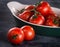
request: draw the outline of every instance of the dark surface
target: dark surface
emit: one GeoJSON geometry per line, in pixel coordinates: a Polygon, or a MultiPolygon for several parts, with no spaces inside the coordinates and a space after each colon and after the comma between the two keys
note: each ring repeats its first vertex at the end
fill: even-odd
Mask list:
{"type": "MultiPolygon", "coordinates": [[[[9,29],[12,27],[16,26],[16,24],[14,23],[16,23],[14,19],[12,14],[11,13],[9,9],[8,9],[6,4],[10,1],[13,1],[11,0],[0,0],[0,47],[60,47],[60,38],[59,37],[53,38],[54,37],[41,36],[36,35],[35,39],[31,41],[25,42],[21,43],[23,44],[18,45],[14,45],[8,42],[6,35],[9,29]]],[[[51,6],[55,7],[60,8],[60,4],[59,6],[60,2],[59,0],[52,0],[54,1],[50,0],[46,0],[51,4],[51,6]]],[[[34,4],[40,0],[15,0],[25,4],[34,4]]]]}

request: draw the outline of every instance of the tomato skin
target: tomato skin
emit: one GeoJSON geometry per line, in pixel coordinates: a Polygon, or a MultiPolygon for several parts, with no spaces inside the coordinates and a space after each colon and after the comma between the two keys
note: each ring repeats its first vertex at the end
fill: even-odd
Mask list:
{"type": "Polygon", "coordinates": [[[48,14],[47,18],[46,16],[45,18],[46,20],[50,18],[56,18],[57,16],[57,14],[50,12],[52,13],[48,14]]]}
{"type": "Polygon", "coordinates": [[[53,11],[52,10],[48,2],[44,1],[40,1],[42,2],[36,7],[36,10],[42,14],[44,16],[48,16],[49,13],[53,11]]]}
{"type": "Polygon", "coordinates": [[[50,26],[54,26],[54,25],[51,18],[47,20],[46,25],[50,26]]]}
{"type": "Polygon", "coordinates": [[[26,5],[25,10],[30,10],[31,12],[32,8],[33,10],[35,6],[31,5],[28,6],[27,7],[26,5]]]}
{"type": "Polygon", "coordinates": [[[50,17],[49,17],[46,22],[47,27],[48,26],[57,27],[59,26],[59,21],[58,21],[56,19],[53,18],[53,19],[50,17]],[[53,20],[56,20],[54,23],[54,21],[53,20]],[[57,23],[55,23],[56,21],[57,21],[57,23]]]}
{"type": "Polygon", "coordinates": [[[24,34],[24,39],[26,40],[30,40],[34,39],[35,35],[35,31],[34,30],[31,26],[27,25],[24,26],[20,28],[23,30],[24,34]]]}
{"type": "Polygon", "coordinates": [[[18,27],[15,27],[11,28],[8,32],[7,37],[10,42],[14,44],[18,44],[22,43],[24,39],[24,35],[23,31],[19,28],[18,27]]]}
{"type": "Polygon", "coordinates": [[[26,21],[28,21],[29,17],[33,15],[33,12],[27,10],[22,13],[18,15],[18,17],[26,21]]]}
{"type": "Polygon", "coordinates": [[[45,20],[44,16],[40,15],[41,14],[37,14],[36,13],[36,18],[34,18],[35,15],[31,16],[31,19],[30,17],[29,22],[36,24],[42,25],[42,23],[43,25],[45,20]]]}

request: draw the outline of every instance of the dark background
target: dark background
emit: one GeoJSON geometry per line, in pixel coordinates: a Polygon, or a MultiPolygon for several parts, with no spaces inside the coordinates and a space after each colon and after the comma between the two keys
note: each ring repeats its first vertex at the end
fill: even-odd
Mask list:
{"type": "MultiPolygon", "coordinates": [[[[8,42],[6,35],[9,29],[15,26],[16,24],[15,25],[16,21],[15,23],[14,18],[7,6],[7,3],[11,1],[16,1],[20,2],[24,4],[34,4],[39,1],[42,1],[40,0],[0,0],[0,47],[60,47],[60,38],[58,37],[52,37],[42,36],[36,35],[35,39],[32,41],[27,42],[29,41],[25,42],[21,43],[23,44],[18,45],[14,45],[8,42]]],[[[51,6],[55,7],[60,8],[60,0],[45,0],[49,2],[51,6]]]]}

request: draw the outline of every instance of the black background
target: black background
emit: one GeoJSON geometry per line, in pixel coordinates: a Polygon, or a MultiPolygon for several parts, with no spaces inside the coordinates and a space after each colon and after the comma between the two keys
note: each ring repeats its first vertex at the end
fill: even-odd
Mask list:
{"type": "MultiPolygon", "coordinates": [[[[58,37],[52,37],[42,36],[36,35],[35,39],[32,41],[23,42],[22,44],[18,45],[14,45],[8,42],[6,35],[9,29],[15,26],[16,24],[14,23],[16,23],[13,16],[7,6],[7,3],[11,1],[16,1],[20,2],[24,4],[34,4],[39,1],[42,1],[40,0],[0,0],[0,47],[60,47],[60,38],[58,37]]],[[[51,6],[55,7],[60,8],[60,0],[45,0],[49,2],[51,6]]]]}

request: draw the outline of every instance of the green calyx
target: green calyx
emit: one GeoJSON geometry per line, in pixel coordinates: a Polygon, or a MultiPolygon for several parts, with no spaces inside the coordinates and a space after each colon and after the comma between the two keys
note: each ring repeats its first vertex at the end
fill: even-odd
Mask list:
{"type": "Polygon", "coordinates": [[[59,24],[59,19],[54,19],[53,22],[55,24],[59,24]]]}
{"type": "Polygon", "coordinates": [[[13,35],[12,38],[13,39],[17,39],[15,38],[19,35],[15,34],[17,35],[13,35]]]}
{"type": "Polygon", "coordinates": [[[37,12],[35,8],[32,10],[30,10],[34,12],[33,20],[34,18],[35,20],[38,16],[36,15],[41,15],[41,13],[37,12]]]}
{"type": "Polygon", "coordinates": [[[34,19],[35,19],[39,16],[34,15],[33,18],[34,19]]]}
{"type": "Polygon", "coordinates": [[[21,9],[23,10],[18,11],[18,13],[22,13],[25,9],[21,9]]]}
{"type": "Polygon", "coordinates": [[[34,9],[33,8],[34,14],[33,19],[37,18],[38,17],[37,14],[40,14],[34,9]]]}
{"type": "Polygon", "coordinates": [[[38,2],[34,5],[37,6],[41,3],[39,2],[38,2]]]}

